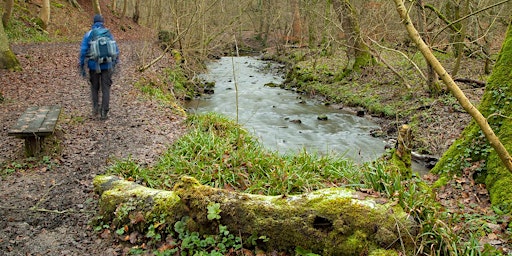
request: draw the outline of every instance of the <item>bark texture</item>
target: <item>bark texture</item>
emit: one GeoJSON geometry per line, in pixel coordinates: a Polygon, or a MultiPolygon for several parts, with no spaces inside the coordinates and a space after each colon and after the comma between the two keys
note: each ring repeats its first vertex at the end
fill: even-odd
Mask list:
{"type": "MultiPolygon", "coordinates": [[[[185,177],[175,186],[174,191],[164,191],[151,189],[111,176],[97,176],[94,181],[95,191],[101,195],[100,204],[101,214],[121,222],[117,225],[127,225],[119,220],[123,220],[129,223],[131,212],[143,212],[146,220],[152,219],[153,216],[166,216],[166,223],[171,225],[186,215],[194,222],[191,226],[200,232],[214,234],[218,224],[226,225],[232,233],[240,234],[244,240],[252,235],[265,236],[270,240],[260,246],[268,250],[293,250],[298,246],[323,255],[358,255],[362,253],[386,251],[392,253],[399,251],[409,255],[412,249],[417,226],[401,208],[391,203],[379,202],[374,198],[366,198],[367,195],[343,188],[330,188],[294,196],[265,196],[234,192],[202,185],[192,177],[185,177]],[[207,215],[207,207],[213,204],[220,204],[220,220],[208,220],[207,215]],[[123,205],[129,212],[121,210],[123,205]],[[122,213],[127,216],[118,216],[122,213]]],[[[144,228],[140,222],[137,228],[144,228]]]]}
{"type": "Polygon", "coordinates": [[[345,77],[353,71],[359,72],[363,67],[371,65],[373,63],[373,59],[368,47],[362,39],[358,15],[353,6],[350,0],[333,0],[332,3],[334,8],[341,23],[347,42],[347,53],[348,63],[342,75],[338,79],[345,77]]]}
{"type": "MultiPolygon", "coordinates": [[[[2,23],[4,27],[8,27],[9,21],[12,14],[12,10],[14,5],[14,0],[8,0],[4,1],[4,8],[2,18],[2,23]]],[[[2,13],[2,9],[0,6],[0,13],[2,13]]]]}
{"type": "Polygon", "coordinates": [[[50,15],[51,11],[50,6],[50,0],[43,0],[42,2],[42,6],[39,17],[41,21],[41,28],[46,31],[50,22],[50,15]]]}
{"type": "Polygon", "coordinates": [[[2,23],[0,23],[0,69],[17,70],[21,70],[21,66],[19,62],[9,46],[9,42],[2,23]]]}

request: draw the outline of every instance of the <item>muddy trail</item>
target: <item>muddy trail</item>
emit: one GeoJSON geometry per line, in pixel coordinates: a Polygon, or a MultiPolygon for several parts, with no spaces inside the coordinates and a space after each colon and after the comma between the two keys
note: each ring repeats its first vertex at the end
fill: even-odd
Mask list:
{"type": "Polygon", "coordinates": [[[162,53],[156,48],[152,48],[148,43],[137,41],[120,41],[121,62],[115,75],[111,93],[111,109],[108,119],[104,121],[92,116],[89,83],[79,76],[77,69],[78,43],[49,43],[11,46],[24,68],[23,72],[11,72],[0,70],[0,85],[5,100],[1,104],[0,161],[2,168],[17,170],[11,174],[0,179],[0,255],[118,255],[122,249],[114,244],[108,234],[98,235],[88,223],[95,216],[98,197],[93,193],[92,180],[95,175],[104,173],[108,165],[117,159],[131,158],[147,164],[154,162],[159,155],[184,132],[183,118],[175,114],[172,109],[143,97],[133,85],[142,75],[151,75],[172,64],[172,58],[165,58],[143,74],[136,71],[143,58],[151,59],[162,53]],[[60,105],[63,109],[53,139],[46,140],[49,157],[24,159],[24,140],[8,136],[8,131],[28,106],[60,105]],[[143,57],[140,49],[145,49],[143,57]]]}

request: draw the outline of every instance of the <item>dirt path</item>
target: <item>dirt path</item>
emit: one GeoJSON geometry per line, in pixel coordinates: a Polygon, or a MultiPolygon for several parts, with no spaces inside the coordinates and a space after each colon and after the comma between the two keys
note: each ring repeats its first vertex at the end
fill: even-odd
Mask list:
{"type": "MultiPolygon", "coordinates": [[[[162,107],[157,103],[140,97],[133,85],[141,74],[135,71],[137,65],[141,63],[142,47],[145,43],[125,41],[120,43],[121,54],[121,69],[114,79],[111,98],[111,109],[108,120],[102,121],[92,117],[88,82],[78,76],[76,68],[79,43],[60,43],[29,45],[13,45],[13,49],[24,67],[24,72],[0,71],[0,84],[5,100],[1,105],[0,167],[11,167],[23,162],[23,140],[7,136],[8,131],[20,115],[28,106],[59,105],[64,108],[57,129],[56,137],[62,152],[48,161],[37,160],[0,181],[0,255],[117,255],[122,248],[116,248],[108,236],[100,237],[94,233],[88,223],[95,214],[97,199],[92,190],[92,177],[103,172],[113,159],[132,157],[150,165],[164,149],[183,133],[182,118],[173,114],[172,109],[162,107]]],[[[165,59],[145,75],[171,64],[171,59],[165,59]]],[[[156,55],[159,51],[146,48],[144,54],[149,59],[151,54],[156,55]]]]}

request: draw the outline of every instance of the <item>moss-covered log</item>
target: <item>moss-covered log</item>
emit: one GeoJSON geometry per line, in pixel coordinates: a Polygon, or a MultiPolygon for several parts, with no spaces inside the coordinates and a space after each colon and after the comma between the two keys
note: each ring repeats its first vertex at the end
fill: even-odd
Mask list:
{"type": "MultiPolygon", "coordinates": [[[[477,170],[476,175],[480,177],[480,181],[485,182],[490,193],[491,201],[495,208],[505,212],[512,212],[512,175],[508,170],[500,157],[485,138],[481,130],[476,122],[472,122],[463,132],[460,138],[454,142],[432,171],[436,173],[460,174],[462,169],[472,167],[471,170],[477,170]]],[[[512,25],[509,25],[507,35],[492,73],[488,80],[482,100],[478,108],[482,115],[486,117],[488,122],[508,152],[512,152],[512,74],[510,67],[512,67],[512,25]]]]}
{"type": "MultiPolygon", "coordinates": [[[[268,237],[268,241],[261,245],[264,249],[286,251],[299,247],[324,255],[359,255],[364,252],[383,252],[387,255],[396,255],[396,251],[411,250],[417,226],[400,207],[381,199],[380,201],[368,195],[344,188],[330,188],[293,196],[263,196],[218,189],[199,184],[194,178],[184,177],[176,185],[173,191],[165,191],[152,189],[112,176],[97,176],[94,181],[95,192],[101,195],[100,210],[102,215],[108,219],[118,221],[117,225],[122,226],[133,222],[132,215],[144,216],[145,221],[165,217],[165,222],[171,224],[186,216],[193,222],[190,226],[203,234],[214,234],[219,224],[227,226],[231,233],[240,234],[243,240],[255,235],[268,237]],[[220,220],[208,220],[208,207],[213,204],[220,204],[220,220]]],[[[138,218],[137,228],[144,229],[145,222],[138,218]]]]}

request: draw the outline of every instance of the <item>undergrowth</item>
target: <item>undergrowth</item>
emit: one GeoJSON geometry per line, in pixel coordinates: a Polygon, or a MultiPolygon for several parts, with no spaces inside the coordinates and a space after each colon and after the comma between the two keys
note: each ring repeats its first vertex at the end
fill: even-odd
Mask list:
{"type": "MultiPolygon", "coordinates": [[[[417,236],[417,254],[444,255],[488,255],[478,243],[478,234],[462,234],[453,231],[450,225],[456,215],[444,210],[436,201],[432,188],[418,177],[406,179],[398,172],[389,172],[386,161],[380,160],[362,165],[357,165],[346,159],[336,157],[312,155],[304,152],[294,155],[283,155],[265,150],[256,139],[249,134],[245,129],[226,117],[212,113],[201,115],[193,115],[188,117],[189,132],[167,150],[162,156],[159,162],[153,166],[143,167],[131,159],[120,160],[112,166],[108,172],[116,174],[153,188],[170,190],[182,175],[193,176],[202,183],[214,187],[265,195],[296,194],[333,186],[343,186],[358,189],[374,191],[395,201],[420,224],[420,232],[417,236]]],[[[219,234],[209,234],[202,236],[193,232],[178,236],[173,231],[164,235],[171,236],[176,244],[171,251],[192,252],[183,246],[183,239],[191,240],[206,239],[210,236],[218,236],[224,232],[219,230],[219,234]]],[[[211,250],[197,245],[192,251],[198,255],[213,255],[211,250]]],[[[233,244],[230,252],[240,252],[241,248],[233,244]]],[[[246,250],[252,246],[244,244],[246,250]]],[[[236,242],[235,236],[229,241],[236,242]]],[[[196,241],[199,245],[207,242],[196,241]]]]}
{"type": "MultiPolygon", "coordinates": [[[[455,230],[452,227],[463,218],[480,224],[485,216],[463,216],[442,207],[436,200],[435,189],[416,175],[409,179],[401,176],[399,172],[390,171],[388,164],[384,158],[361,165],[355,164],[349,160],[335,156],[320,156],[303,151],[296,154],[281,154],[264,149],[256,139],[237,123],[221,115],[210,113],[202,115],[190,115],[186,120],[189,132],[172,145],[161,157],[159,162],[152,166],[144,166],[129,158],[117,161],[108,171],[152,188],[171,190],[182,175],[192,176],[204,184],[214,187],[256,194],[273,195],[298,194],[328,187],[348,187],[378,194],[395,202],[403,208],[419,225],[419,234],[413,234],[416,238],[416,255],[501,255],[502,253],[488,244],[480,244],[480,238],[486,234],[482,229],[471,229],[467,228],[455,230]]],[[[246,254],[246,250],[256,248],[250,243],[239,243],[235,231],[219,230],[218,234],[198,234],[186,229],[186,215],[183,220],[176,223],[167,223],[166,226],[175,228],[162,233],[168,242],[159,243],[160,249],[136,246],[133,252],[141,254],[152,250],[155,255],[173,255],[178,252],[184,255],[226,255],[246,254]],[[224,235],[229,235],[221,239],[222,245],[216,240],[224,235]],[[176,229],[176,224],[180,229],[180,233],[176,229]],[[230,248],[224,248],[229,244],[230,248]]],[[[352,98],[360,98],[360,102],[354,102],[355,105],[379,103],[379,99],[369,97],[361,98],[367,92],[361,91],[352,98]]],[[[375,105],[384,116],[393,115],[403,111],[392,106],[385,108],[375,105]]],[[[309,81],[319,86],[311,89],[310,94],[323,88],[314,74],[308,71],[309,81]]],[[[143,91],[158,98],[160,93],[164,94],[169,91],[158,89],[157,95],[144,84],[143,91]]],[[[146,237],[148,241],[144,244],[156,244],[153,230],[147,230],[146,237]]],[[[306,248],[295,248],[295,255],[315,255],[306,248]]],[[[409,100],[420,96],[409,93],[402,96],[403,100],[409,100]]],[[[267,239],[264,233],[254,239],[263,241],[267,239]]],[[[214,218],[217,214],[213,208],[207,213],[214,218]]],[[[327,68],[323,68],[325,75],[331,76],[327,68]]],[[[162,88],[152,84],[149,88],[162,88]]],[[[344,90],[340,88],[334,87],[334,90],[344,90]]],[[[161,235],[158,242],[163,242],[161,235]]],[[[163,224],[155,221],[159,225],[163,224]]]]}

